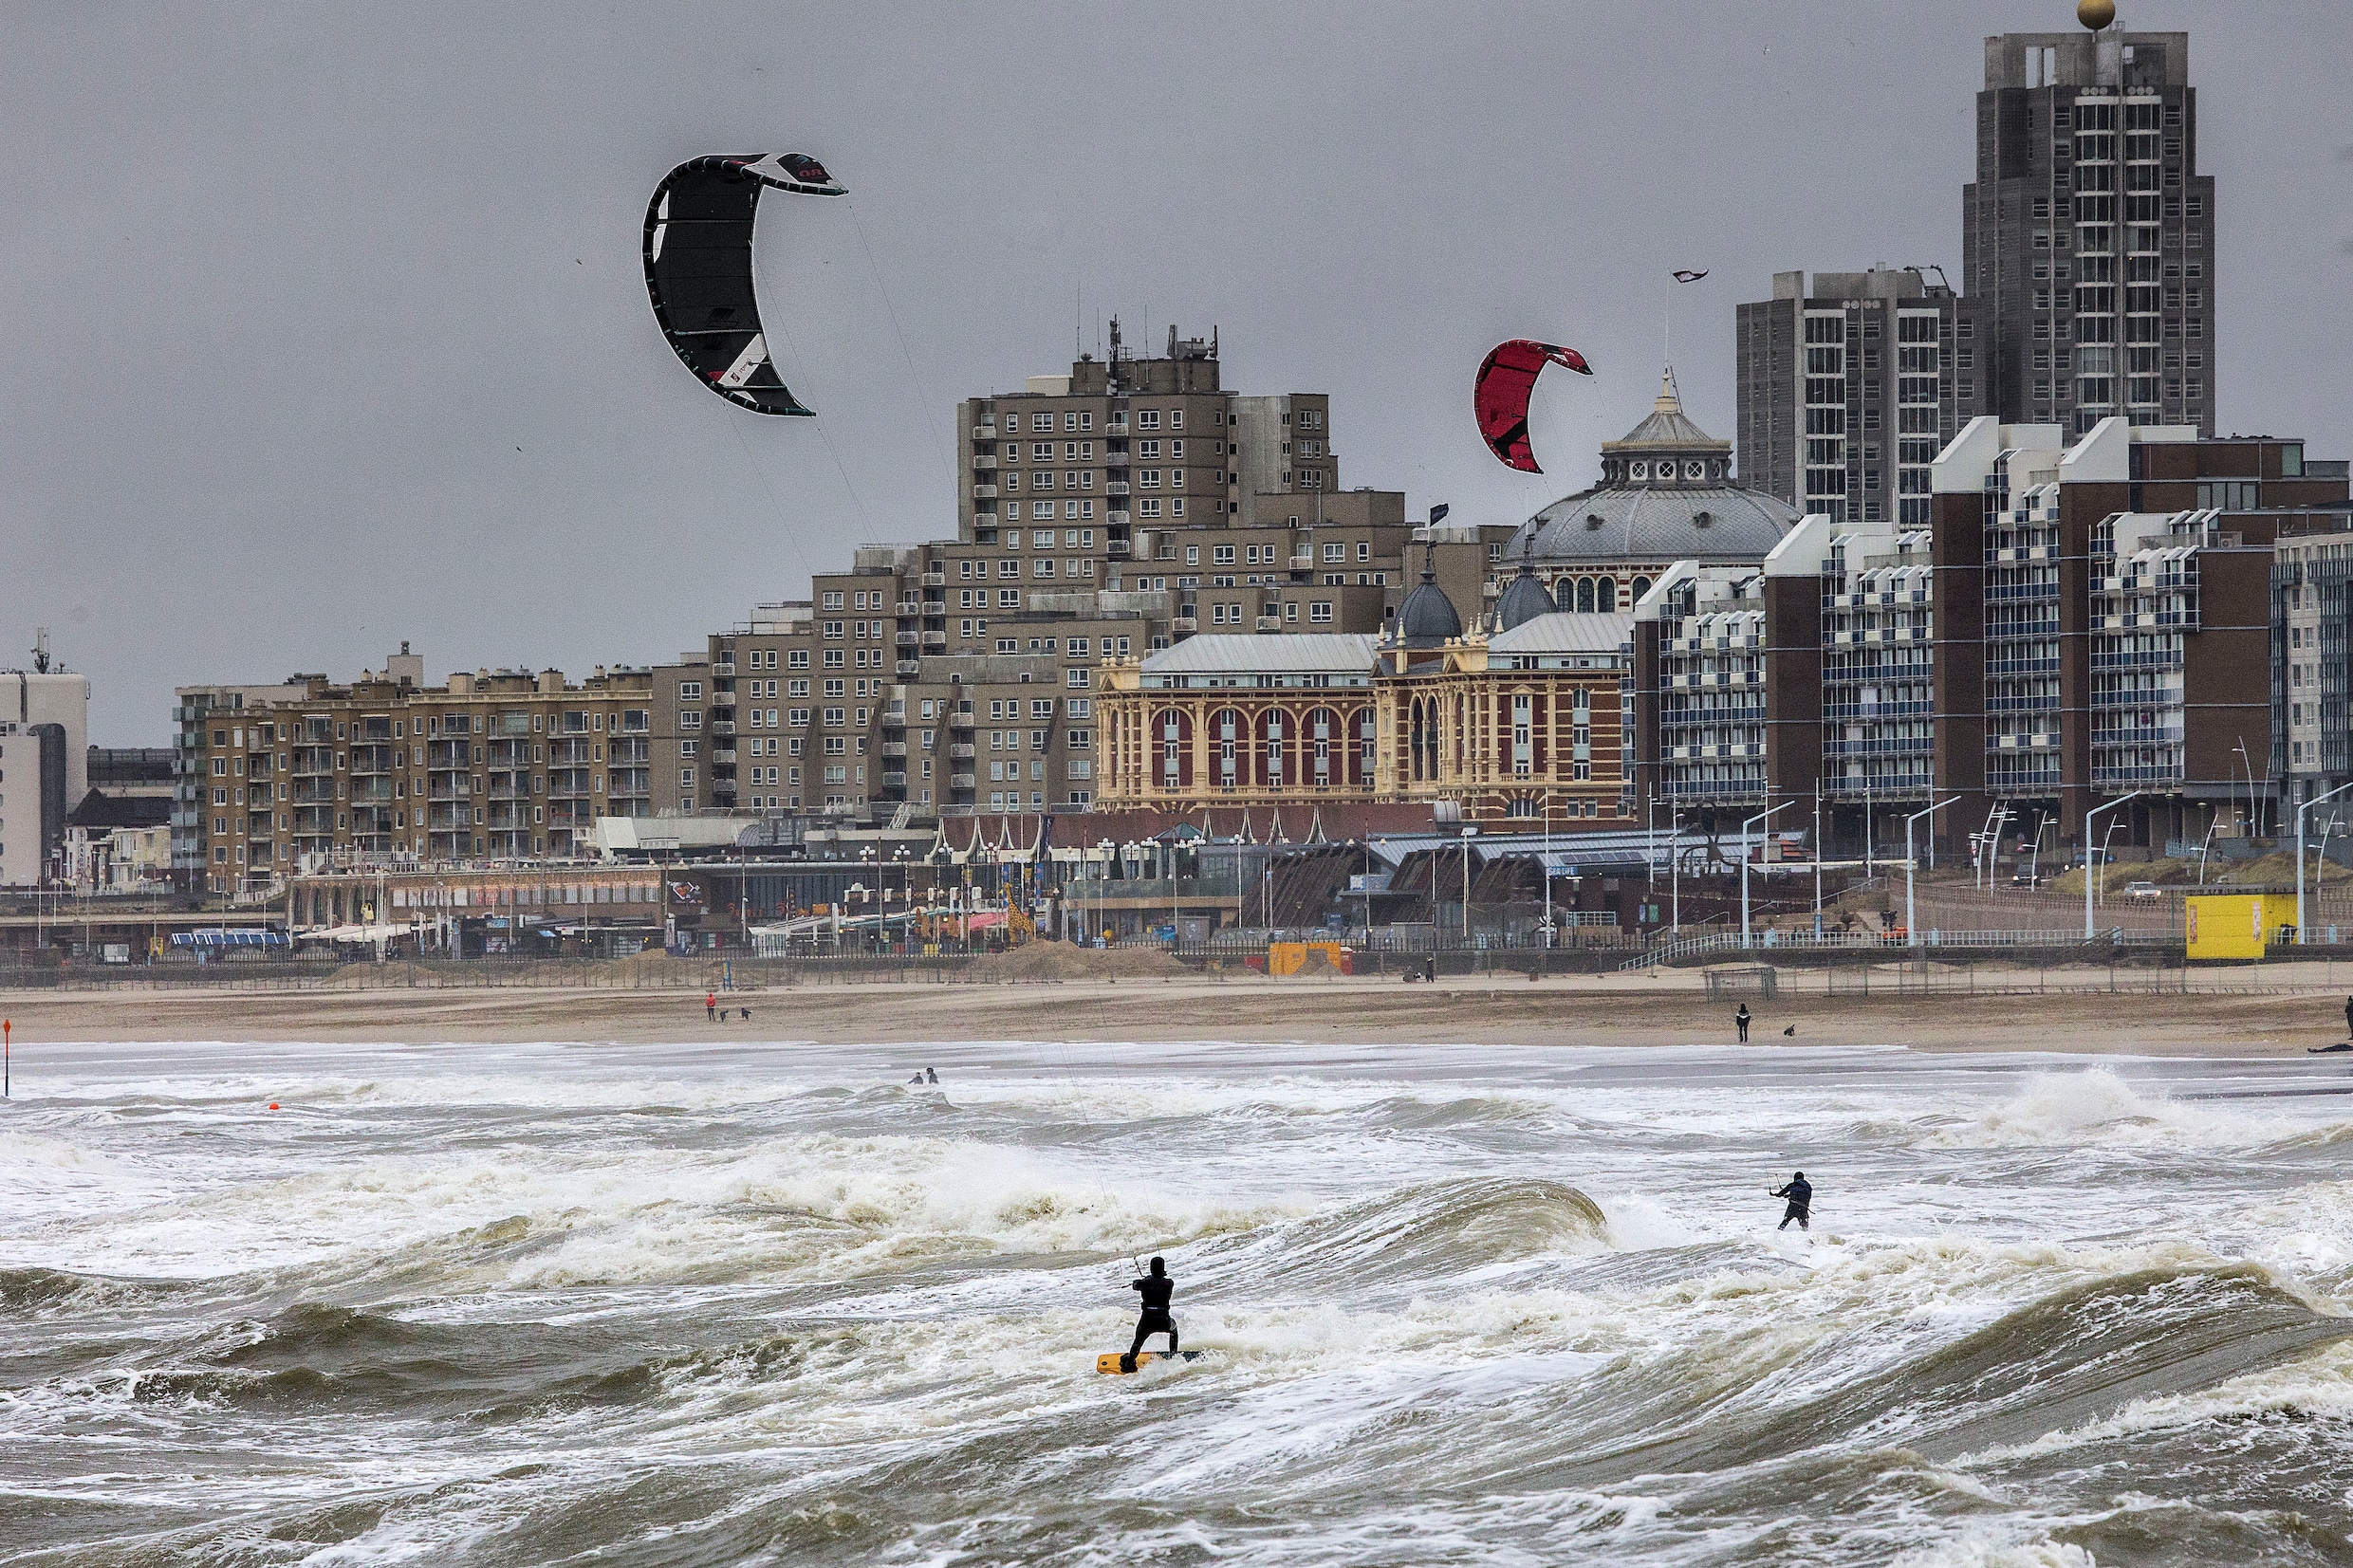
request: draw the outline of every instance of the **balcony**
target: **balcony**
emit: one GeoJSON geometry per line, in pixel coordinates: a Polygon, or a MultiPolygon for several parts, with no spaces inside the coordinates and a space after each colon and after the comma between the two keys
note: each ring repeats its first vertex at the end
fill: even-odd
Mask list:
{"type": "Polygon", "coordinates": [[[468,797],[471,792],[468,786],[469,782],[463,775],[435,777],[430,780],[427,791],[428,798],[435,800],[460,800],[468,797]]]}
{"type": "Polygon", "coordinates": [[[291,799],[298,803],[332,802],[336,798],[332,781],[327,779],[297,779],[292,786],[291,799]]]}
{"type": "Polygon", "coordinates": [[[1197,631],[1197,617],[1181,615],[1172,618],[1171,624],[1172,632],[1189,634],[1197,631]]]}
{"type": "Polygon", "coordinates": [[[920,580],[921,585],[925,587],[944,587],[947,580],[944,571],[935,569],[922,572],[920,580]]]}
{"type": "Polygon", "coordinates": [[[926,630],[920,634],[922,651],[936,653],[944,652],[947,645],[947,636],[944,631],[926,630]]]}
{"type": "Polygon", "coordinates": [[[388,777],[370,777],[352,781],[349,797],[354,802],[390,802],[394,797],[393,781],[388,777]]]}
{"type": "Polygon", "coordinates": [[[906,726],[906,717],[903,708],[886,710],[880,720],[881,728],[888,729],[903,729],[906,726]]]}
{"type": "Polygon", "coordinates": [[[920,668],[919,660],[913,658],[902,658],[897,661],[895,668],[897,675],[907,678],[914,678],[919,675],[920,668]]]}
{"type": "Polygon", "coordinates": [[[429,808],[427,819],[428,829],[434,831],[446,831],[472,827],[472,807],[465,805],[449,805],[435,804],[429,808]]]}
{"type": "Polygon", "coordinates": [[[903,791],[906,786],[906,773],[902,770],[885,770],[881,775],[881,787],[887,790],[897,790],[903,791]]]}
{"type": "Polygon", "coordinates": [[[994,471],[998,467],[998,458],[993,454],[976,454],[971,462],[974,471],[994,471]]]}
{"type": "Polygon", "coordinates": [[[1294,554],[1288,558],[1288,568],[1293,572],[1312,570],[1315,563],[1315,559],[1312,553],[1294,554]]]}
{"type": "Polygon", "coordinates": [[[715,677],[732,676],[736,672],[736,665],[731,658],[713,664],[712,674],[715,677]]]}
{"type": "Polygon", "coordinates": [[[733,764],[736,760],[736,749],[732,747],[714,747],[709,754],[709,760],[715,764],[733,764]]]}
{"type": "Polygon", "coordinates": [[[971,773],[959,773],[949,776],[949,786],[952,790],[971,793],[975,788],[975,776],[971,773]]]}
{"type": "Polygon", "coordinates": [[[1130,483],[1125,480],[1111,480],[1106,482],[1105,490],[1107,494],[1117,497],[1125,497],[1131,494],[1130,483]]]}
{"type": "Polygon", "coordinates": [[[1109,559],[1121,560],[1131,559],[1133,555],[1133,547],[1131,543],[1124,539],[1112,539],[1107,544],[1107,552],[1109,559]]]}
{"type": "Polygon", "coordinates": [[[732,737],[736,732],[736,724],[732,720],[718,720],[711,723],[708,727],[709,732],[714,735],[732,737]]]}
{"type": "Polygon", "coordinates": [[[895,634],[895,645],[899,648],[912,649],[918,646],[918,633],[913,630],[901,630],[895,634]]]}
{"type": "Polygon", "coordinates": [[[992,484],[977,484],[972,485],[972,494],[974,499],[983,500],[995,500],[998,495],[998,488],[992,484]]]}
{"type": "Polygon", "coordinates": [[[1130,525],[1131,513],[1126,508],[1115,508],[1106,512],[1106,522],[1108,526],[1114,528],[1127,528],[1130,525]]]}
{"type": "Polygon", "coordinates": [[[974,745],[968,743],[953,743],[949,748],[950,756],[953,761],[961,762],[970,762],[974,760],[976,753],[974,745]]]}
{"type": "Polygon", "coordinates": [[[960,710],[950,714],[946,722],[951,729],[972,730],[974,727],[975,721],[973,712],[968,710],[960,710]]]}
{"type": "Polygon", "coordinates": [[[993,440],[997,438],[997,427],[992,423],[980,423],[972,427],[972,440],[993,440]]]}
{"type": "Polygon", "coordinates": [[[880,755],[886,760],[903,760],[907,754],[907,747],[903,741],[884,741],[880,744],[880,755]]]}

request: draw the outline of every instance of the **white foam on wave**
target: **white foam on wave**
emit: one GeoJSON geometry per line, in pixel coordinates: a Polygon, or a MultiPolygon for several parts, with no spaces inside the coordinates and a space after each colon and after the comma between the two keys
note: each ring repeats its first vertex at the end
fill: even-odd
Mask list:
{"type": "Polygon", "coordinates": [[[2025,1541],[1963,1539],[1905,1551],[1893,1559],[1892,1568],[2097,1568],[2096,1559],[2086,1550],[2074,1544],[2046,1540],[2025,1541]]]}
{"type": "Polygon", "coordinates": [[[2286,1135],[2289,1127],[2276,1116],[2178,1102],[2152,1086],[2136,1086],[2108,1067],[2096,1067],[2070,1073],[2030,1073],[2016,1093],[2001,1102],[1954,1119],[1915,1120],[1925,1147],[1958,1149],[2063,1149],[2085,1147],[2255,1147],[2286,1135]]]}
{"type": "Polygon", "coordinates": [[[2299,1357],[2228,1379],[2197,1392],[2136,1399],[2110,1417],[2044,1435],[2029,1443],[1969,1456],[1972,1462],[1987,1462],[2071,1450],[2151,1433],[2270,1415],[2319,1416],[2336,1423],[2353,1419],[2353,1340],[2337,1342],[2299,1357]]]}
{"type": "Polygon", "coordinates": [[[388,1257],[452,1234],[522,1217],[534,1244],[508,1262],[468,1269],[466,1283],[518,1288],[763,1276],[785,1267],[836,1277],[942,1251],[1114,1252],[1259,1224],[1274,1210],[1238,1208],[1165,1180],[1121,1176],[1029,1151],[951,1139],[820,1134],[781,1135],[729,1149],[474,1150],[459,1154],[380,1156],[277,1178],[217,1185],[153,1208],[112,1212],[102,1224],[52,1221],[47,1243],[68,1267],[208,1277],[356,1257],[388,1257]]]}

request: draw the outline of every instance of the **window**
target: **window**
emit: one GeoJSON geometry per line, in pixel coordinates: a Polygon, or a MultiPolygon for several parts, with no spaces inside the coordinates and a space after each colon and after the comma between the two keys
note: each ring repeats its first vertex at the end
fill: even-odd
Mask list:
{"type": "Polygon", "coordinates": [[[1311,623],[1320,624],[1331,623],[1333,617],[1333,605],[1331,601],[1311,601],[1309,609],[1309,619],[1311,623]]]}

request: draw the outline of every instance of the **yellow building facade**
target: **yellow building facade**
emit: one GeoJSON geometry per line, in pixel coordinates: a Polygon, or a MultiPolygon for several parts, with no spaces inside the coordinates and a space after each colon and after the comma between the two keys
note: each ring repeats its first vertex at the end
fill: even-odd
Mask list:
{"type": "Polygon", "coordinates": [[[1560,612],[1537,617],[1509,631],[1454,639],[1434,650],[1384,644],[1376,679],[1376,800],[1455,802],[1464,821],[1621,824],[1633,813],[1625,757],[1631,670],[1628,616],[1560,612]]]}
{"type": "Polygon", "coordinates": [[[1377,769],[1374,673],[1377,640],[1366,634],[1197,636],[1144,659],[1106,661],[1097,712],[1104,743],[1097,809],[1146,808],[1187,811],[1205,806],[1372,800],[1377,769]]]}
{"type": "Polygon", "coordinates": [[[1327,802],[1448,804],[1468,821],[1623,825],[1632,811],[1624,756],[1630,657],[1625,616],[1565,613],[1539,617],[1507,632],[1454,637],[1433,648],[1350,635],[1200,636],[1140,660],[1105,664],[1098,714],[1105,739],[1098,808],[1192,811],[1217,805],[1307,806],[1327,802]]]}

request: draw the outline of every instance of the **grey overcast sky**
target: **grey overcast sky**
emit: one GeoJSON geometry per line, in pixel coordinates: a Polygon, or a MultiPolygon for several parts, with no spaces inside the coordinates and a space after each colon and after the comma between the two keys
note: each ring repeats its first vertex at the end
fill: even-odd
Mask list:
{"type": "MultiPolygon", "coordinates": [[[[1329,390],[1343,485],[1399,489],[1463,520],[1511,520],[1591,481],[1597,443],[1635,423],[1656,391],[1668,269],[1710,269],[1675,296],[1674,356],[1688,408],[1707,429],[1732,434],[1732,311],[1781,269],[1956,263],[1984,35],[2073,27],[2069,0],[1548,4],[832,5],[58,6],[9,0],[9,91],[0,97],[0,666],[21,661],[38,624],[94,684],[94,742],[164,744],[173,685],[358,672],[410,638],[429,670],[658,661],[847,560],[851,544],[953,534],[952,405],[1059,368],[1116,312],[1136,342],[1219,327],[1227,385],[1247,392],[1329,390]],[[847,203],[769,195],[758,236],[764,314],[817,421],[761,418],[695,386],[651,322],[638,256],[644,200],[667,168],[697,153],[810,152],[852,188],[847,203]],[[1467,410],[1470,374],[1493,341],[1522,334],[1577,344],[1598,375],[1546,381],[1535,414],[1543,477],[1510,474],[1484,452],[1467,410]]],[[[2204,171],[2217,176],[2219,428],[2306,435],[2315,455],[2352,455],[2353,5],[2123,1],[2128,28],[2190,31],[2204,171]]]]}

